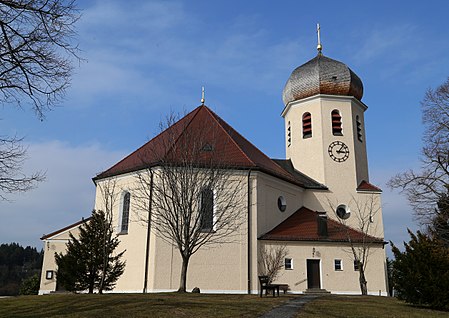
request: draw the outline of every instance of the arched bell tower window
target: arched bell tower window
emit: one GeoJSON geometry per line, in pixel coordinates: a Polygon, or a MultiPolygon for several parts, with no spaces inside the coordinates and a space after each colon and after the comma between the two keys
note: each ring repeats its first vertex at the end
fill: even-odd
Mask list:
{"type": "Polygon", "coordinates": [[[356,125],[357,133],[357,137],[360,142],[363,142],[362,133],[362,128],[360,120],[358,114],[356,117],[356,125]]]}
{"type": "Polygon", "coordinates": [[[342,122],[340,112],[337,110],[333,110],[331,114],[332,131],[333,135],[342,136],[342,122]]]}
{"type": "Polygon", "coordinates": [[[289,120],[287,127],[287,146],[290,147],[291,143],[291,127],[290,122],[289,120]]]}
{"type": "Polygon", "coordinates": [[[307,112],[308,113],[304,113],[302,118],[303,130],[303,138],[308,138],[312,137],[312,125],[311,114],[307,112]]]}

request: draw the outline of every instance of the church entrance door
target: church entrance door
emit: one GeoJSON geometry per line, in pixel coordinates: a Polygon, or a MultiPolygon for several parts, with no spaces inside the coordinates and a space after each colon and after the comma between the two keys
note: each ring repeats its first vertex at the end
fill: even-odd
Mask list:
{"type": "Polygon", "coordinates": [[[320,279],[320,260],[309,260],[308,258],[307,263],[307,273],[308,289],[319,289],[321,288],[320,279]]]}

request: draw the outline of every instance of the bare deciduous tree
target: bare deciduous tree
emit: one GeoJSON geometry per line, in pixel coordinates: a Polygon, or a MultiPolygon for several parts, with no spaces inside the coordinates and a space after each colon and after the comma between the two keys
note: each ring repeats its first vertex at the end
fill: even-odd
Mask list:
{"type": "Polygon", "coordinates": [[[335,219],[343,226],[340,228],[348,242],[349,247],[344,249],[354,260],[354,264],[357,268],[359,273],[359,283],[362,295],[367,295],[368,290],[367,285],[367,281],[365,273],[374,244],[383,244],[382,239],[375,237],[377,230],[375,219],[381,209],[381,205],[377,196],[373,195],[370,195],[363,200],[358,200],[353,197],[349,205],[355,208],[351,212],[350,218],[346,219],[339,216],[336,212],[337,205],[328,200],[330,208],[335,214],[335,219]],[[360,233],[355,234],[355,230],[360,233]]]}
{"type": "Polygon", "coordinates": [[[39,118],[44,117],[44,112],[60,100],[69,84],[72,71],[71,57],[79,59],[77,55],[78,49],[73,43],[75,33],[74,26],[80,15],[74,4],[75,0],[0,0],[0,41],[1,45],[0,52],[0,102],[4,104],[14,103],[20,106],[24,98],[32,102],[33,107],[39,118]]]}
{"type": "MultiPolygon", "coordinates": [[[[42,120],[44,116],[44,112],[50,109],[64,96],[66,90],[69,85],[72,72],[72,58],[79,61],[77,45],[73,43],[75,34],[74,25],[80,15],[74,4],[75,0],[0,0],[0,104],[14,104],[21,107],[23,101],[30,102],[38,117],[42,120]]],[[[22,138],[3,136],[0,140],[0,199],[6,199],[4,194],[27,191],[31,189],[40,181],[44,180],[44,174],[37,172],[28,177],[21,172],[22,164],[25,158],[26,150],[21,144],[22,138]]]]}
{"type": "MultiPolygon", "coordinates": [[[[111,252],[108,248],[116,237],[113,233],[113,210],[115,206],[118,194],[117,191],[118,186],[115,178],[110,178],[98,183],[97,186],[100,191],[103,205],[104,221],[101,225],[104,227],[101,232],[103,236],[102,256],[103,264],[102,263],[103,268],[107,268],[110,257],[111,252]]],[[[101,273],[100,281],[98,285],[99,293],[102,293],[103,289],[104,289],[107,271],[103,270],[101,273]]]]}
{"type": "Polygon", "coordinates": [[[27,191],[35,187],[36,183],[44,180],[44,174],[39,172],[32,174],[31,176],[27,176],[21,172],[24,160],[26,159],[26,150],[21,143],[22,139],[15,137],[0,137],[0,199],[5,200],[7,199],[5,194],[27,191]]]}
{"type": "Polygon", "coordinates": [[[222,151],[225,147],[215,134],[214,125],[219,125],[215,122],[209,122],[199,127],[184,126],[180,121],[175,124],[175,116],[170,116],[161,127],[163,132],[158,136],[158,142],[148,155],[153,162],[152,166],[139,172],[136,177],[138,186],[133,192],[134,203],[143,214],[141,220],[145,222],[151,222],[151,228],[155,230],[156,235],[179,250],[182,260],[179,292],[186,292],[187,272],[190,258],[201,248],[214,246],[235,241],[235,236],[245,220],[245,193],[242,186],[246,176],[240,171],[234,170],[225,162],[222,151]],[[150,219],[147,213],[151,213],[150,219]]]}
{"type": "Polygon", "coordinates": [[[267,246],[263,245],[260,249],[259,254],[258,267],[259,275],[264,276],[268,276],[269,284],[276,280],[276,279],[279,274],[280,270],[284,267],[284,263],[285,259],[288,254],[288,250],[286,245],[267,246]]]}
{"type": "Polygon", "coordinates": [[[416,217],[421,224],[430,224],[435,215],[437,202],[446,194],[449,188],[449,79],[436,89],[429,89],[426,94],[422,102],[422,116],[425,127],[421,160],[422,166],[420,171],[409,170],[399,174],[392,178],[388,184],[391,188],[400,189],[407,197],[414,210],[416,217]]]}

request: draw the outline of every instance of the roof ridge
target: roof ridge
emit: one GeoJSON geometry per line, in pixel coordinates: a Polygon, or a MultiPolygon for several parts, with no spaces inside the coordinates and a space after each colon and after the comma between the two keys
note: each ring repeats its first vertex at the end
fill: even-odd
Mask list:
{"type": "MultiPolygon", "coordinates": [[[[168,128],[161,131],[155,136],[136,149],[126,156],[120,160],[115,164],[109,168],[99,173],[94,177],[92,179],[94,182],[102,175],[113,169],[118,166],[132,156],[137,153],[142,149],[152,142],[156,140],[169,129],[171,128],[178,123],[183,119],[184,119],[190,115],[193,114],[193,118],[198,113],[198,109],[202,106],[199,106],[194,109],[188,113],[169,127],[168,128]],[[196,111],[195,115],[193,113],[196,111]]],[[[104,177],[108,177],[107,175],[104,177]]]]}
{"type": "Polygon", "coordinates": [[[332,218],[328,218],[328,223],[329,221],[331,222],[337,225],[338,225],[349,228],[349,229],[363,235],[361,236],[365,237],[365,236],[372,239],[373,240],[383,240],[383,238],[376,237],[372,235],[362,232],[362,231],[348,225],[343,223],[341,223],[336,220],[332,218]]]}
{"type": "Polygon", "coordinates": [[[248,160],[253,166],[257,166],[255,163],[246,153],[240,146],[223,126],[219,121],[218,118],[222,121],[228,126],[236,133],[238,134],[247,141],[255,148],[258,149],[244,137],[241,135],[230,125],[206,106],[205,107],[205,108],[210,114],[220,127],[231,140],[234,144],[239,150],[248,160]]]}
{"type": "MultiPolygon", "coordinates": [[[[161,132],[161,134],[169,129],[176,124],[180,123],[183,119],[187,117],[188,115],[193,114],[191,118],[188,120],[187,124],[183,126],[181,131],[177,137],[169,147],[171,148],[165,152],[164,156],[167,156],[168,153],[173,150],[174,147],[182,136],[184,135],[187,129],[199,112],[202,107],[208,108],[204,105],[200,105],[183,117],[178,120],[169,127],[161,132]]],[[[159,136],[159,135],[155,137],[155,138],[159,136]]]]}

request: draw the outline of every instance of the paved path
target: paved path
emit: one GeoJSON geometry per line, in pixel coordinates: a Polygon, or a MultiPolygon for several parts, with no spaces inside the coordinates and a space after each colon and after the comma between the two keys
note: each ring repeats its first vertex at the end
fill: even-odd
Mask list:
{"type": "Polygon", "coordinates": [[[300,296],[291,300],[280,306],[275,308],[259,317],[262,318],[276,318],[280,317],[285,318],[292,318],[301,308],[305,304],[320,296],[312,295],[306,295],[304,296],[300,296]]]}

